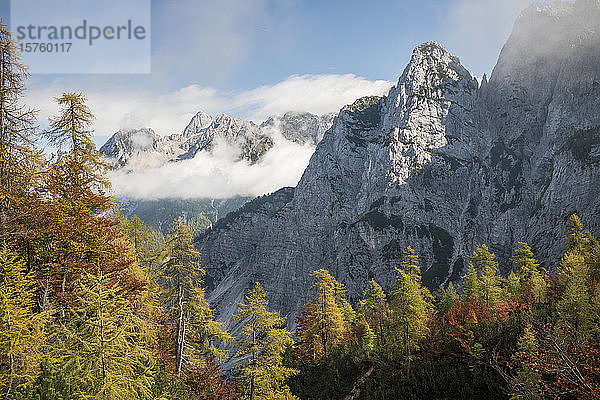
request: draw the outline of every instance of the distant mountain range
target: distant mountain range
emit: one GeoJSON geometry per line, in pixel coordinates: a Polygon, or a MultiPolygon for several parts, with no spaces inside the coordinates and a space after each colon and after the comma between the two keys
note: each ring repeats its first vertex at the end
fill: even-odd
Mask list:
{"type": "Polygon", "coordinates": [[[159,167],[168,163],[192,158],[200,152],[211,152],[216,143],[220,141],[237,148],[239,159],[245,159],[252,163],[258,162],[264,154],[274,146],[273,136],[280,134],[286,139],[299,144],[310,144],[315,146],[322,138],[324,133],[332,124],[334,114],[318,115],[307,113],[288,112],[281,116],[271,117],[260,125],[224,114],[213,117],[200,110],[191,120],[182,133],[162,137],[149,128],[118,130],[99,150],[111,164],[113,169],[132,171],[159,167]]]}
{"type": "MultiPolygon", "coordinates": [[[[246,161],[249,166],[260,162],[265,154],[273,148],[277,136],[301,145],[316,146],[332,123],[335,114],[317,115],[308,113],[288,112],[283,115],[270,117],[260,125],[223,114],[213,117],[200,111],[191,120],[182,133],[168,136],[160,136],[150,128],[119,130],[100,148],[100,152],[104,155],[114,172],[134,173],[193,158],[201,152],[211,153],[217,144],[224,144],[235,150],[237,159],[246,161]]],[[[238,196],[222,199],[209,198],[183,199],[162,195],[160,199],[150,199],[128,198],[117,193],[115,199],[121,210],[126,216],[136,215],[149,224],[158,228],[164,233],[168,232],[171,222],[178,217],[184,217],[190,221],[197,221],[206,217],[213,223],[230,212],[238,208],[252,198],[245,196],[238,196]]]]}

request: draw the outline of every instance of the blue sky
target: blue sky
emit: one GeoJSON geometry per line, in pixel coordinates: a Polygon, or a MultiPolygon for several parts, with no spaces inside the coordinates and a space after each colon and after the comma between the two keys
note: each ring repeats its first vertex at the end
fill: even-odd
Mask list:
{"type": "MultiPolygon", "coordinates": [[[[180,131],[199,108],[212,113],[224,112],[259,121],[270,114],[292,109],[296,111],[331,112],[360,95],[383,94],[396,81],[406,65],[415,45],[435,39],[460,58],[475,77],[490,72],[519,12],[530,4],[530,0],[449,0],[393,1],[242,0],[153,0],[151,4],[152,17],[151,74],[102,74],[56,75],[34,74],[30,80],[29,101],[40,110],[41,121],[57,110],[50,100],[64,90],[77,90],[85,92],[97,117],[96,128],[99,143],[119,128],[149,126],[164,134],[180,131]]],[[[8,8],[5,0],[0,6],[0,11],[5,18],[8,8]]],[[[146,2],[141,0],[128,2],[128,8],[146,2]]]]}

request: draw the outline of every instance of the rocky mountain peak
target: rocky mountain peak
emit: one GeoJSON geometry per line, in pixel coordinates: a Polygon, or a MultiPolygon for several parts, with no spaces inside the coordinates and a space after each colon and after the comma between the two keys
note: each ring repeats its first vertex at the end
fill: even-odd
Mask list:
{"type": "Polygon", "coordinates": [[[116,132],[100,149],[100,153],[104,154],[115,167],[121,167],[128,163],[133,156],[140,153],[157,150],[160,138],[151,128],[144,128],[140,129],[122,129],[116,132]]]}
{"type": "Polygon", "coordinates": [[[325,132],[332,124],[335,113],[330,113],[322,115],[317,115],[306,112],[294,112],[290,111],[281,116],[274,116],[270,117],[260,125],[260,128],[268,131],[274,129],[280,132],[284,138],[300,144],[304,144],[308,143],[316,146],[322,139],[325,132]]]}
{"type": "Polygon", "coordinates": [[[202,111],[199,111],[190,121],[184,130],[182,134],[186,137],[188,137],[199,134],[202,130],[206,129],[213,121],[213,118],[209,115],[202,111]]]}
{"type": "Polygon", "coordinates": [[[222,143],[239,149],[238,157],[253,163],[258,162],[261,157],[274,146],[273,134],[280,132],[284,138],[297,143],[315,145],[321,140],[325,131],[331,126],[335,114],[316,115],[308,113],[288,112],[281,116],[273,116],[259,126],[253,122],[223,114],[213,117],[200,110],[192,118],[182,133],[174,134],[162,138],[150,129],[119,130],[99,149],[111,163],[114,169],[136,170],[141,168],[158,167],[168,162],[194,158],[198,152],[206,151],[210,153],[217,143],[222,143]]]}

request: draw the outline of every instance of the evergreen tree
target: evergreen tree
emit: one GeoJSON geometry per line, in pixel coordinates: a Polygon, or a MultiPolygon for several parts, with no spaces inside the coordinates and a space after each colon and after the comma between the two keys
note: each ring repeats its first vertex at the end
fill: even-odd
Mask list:
{"type": "Polygon", "coordinates": [[[235,357],[247,359],[238,363],[240,387],[250,400],[259,399],[295,399],[285,384],[286,379],[296,373],[296,371],[283,366],[282,357],[286,348],[292,344],[291,334],[285,329],[283,318],[280,317],[278,312],[267,311],[268,301],[263,287],[257,282],[245,297],[244,302],[237,304],[238,310],[234,320],[243,322],[242,329],[235,342],[235,357]]]}
{"type": "Polygon", "coordinates": [[[344,340],[348,335],[348,327],[344,313],[344,304],[340,305],[339,284],[326,269],[318,269],[310,275],[316,280],[311,289],[315,293],[315,297],[305,304],[305,309],[303,313],[303,317],[298,319],[298,326],[296,330],[298,341],[296,347],[302,358],[313,361],[326,360],[333,349],[342,344],[344,340]]]}
{"type": "Polygon", "coordinates": [[[205,357],[211,354],[221,357],[223,354],[218,351],[217,343],[231,340],[229,334],[224,331],[221,323],[213,319],[213,313],[205,298],[204,291],[201,286],[204,272],[199,263],[200,253],[194,248],[190,231],[186,225],[180,221],[175,221],[171,235],[167,240],[165,250],[163,255],[165,259],[161,267],[162,275],[166,281],[167,290],[164,296],[164,304],[166,309],[170,314],[175,326],[175,365],[178,376],[182,374],[186,363],[199,363],[205,357]]]}
{"type": "Polygon", "coordinates": [[[371,279],[363,294],[365,297],[359,304],[359,308],[360,314],[370,322],[370,328],[374,329],[377,333],[376,336],[379,348],[384,348],[386,344],[385,337],[385,324],[387,323],[388,311],[386,296],[381,286],[373,279],[371,279]]]}
{"type": "Polygon", "coordinates": [[[36,138],[35,112],[23,106],[22,102],[25,90],[25,81],[29,75],[27,66],[21,63],[18,44],[5,24],[0,19],[0,246],[5,247],[17,237],[24,233],[23,218],[29,215],[30,211],[27,206],[29,194],[28,189],[35,178],[34,174],[41,161],[40,152],[34,149],[33,144],[36,138]]]}
{"type": "MultiPolygon", "coordinates": [[[[401,341],[400,351],[404,357],[406,375],[410,374],[410,369],[412,357],[412,352],[418,347],[419,343],[426,333],[428,316],[430,312],[431,305],[428,301],[428,293],[421,284],[420,270],[418,267],[418,258],[412,258],[411,269],[396,268],[396,282],[392,293],[391,302],[392,321],[396,332],[401,341]]],[[[411,255],[410,250],[407,254],[411,255]]]]}
{"type": "Polygon", "coordinates": [[[35,302],[35,282],[30,274],[26,272],[24,263],[9,253],[6,248],[0,248],[0,388],[3,397],[10,398],[15,389],[31,383],[39,371],[39,365],[43,355],[43,349],[46,339],[45,323],[47,318],[45,313],[34,314],[33,309],[35,302]]]}

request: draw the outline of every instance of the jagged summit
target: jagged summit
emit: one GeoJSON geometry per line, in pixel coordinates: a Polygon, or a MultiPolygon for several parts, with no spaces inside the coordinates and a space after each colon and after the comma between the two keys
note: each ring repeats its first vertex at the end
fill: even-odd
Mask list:
{"type": "Polygon", "coordinates": [[[508,266],[513,247],[519,241],[529,242],[544,265],[552,269],[563,248],[563,227],[570,213],[577,212],[595,234],[600,228],[600,185],[600,51],[599,30],[589,27],[600,22],[592,7],[581,24],[575,24],[577,8],[596,6],[597,2],[578,2],[574,5],[557,4],[529,9],[520,16],[488,82],[480,86],[458,59],[434,41],[418,46],[396,85],[382,98],[364,98],[342,109],[318,145],[297,187],[289,193],[265,198],[228,219],[227,225],[207,232],[197,241],[213,286],[211,300],[226,320],[251,282],[261,281],[270,295],[270,304],[287,316],[290,325],[305,299],[311,271],[320,267],[328,268],[347,288],[350,299],[357,300],[371,277],[389,288],[406,246],[411,245],[421,257],[423,282],[435,290],[440,283],[460,279],[474,248],[484,243],[492,249],[503,266],[508,266]]]}
{"type": "Polygon", "coordinates": [[[191,120],[182,133],[185,137],[189,137],[197,134],[201,131],[205,129],[213,122],[213,118],[209,115],[202,111],[199,111],[191,120]]]}
{"type": "Polygon", "coordinates": [[[259,126],[252,122],[224,114],[220,114],[214,117],[200,110],[192,118],[182,133],[169,135],[165,137],[158,135],[150,128],[121,130],[115,133],[100,149],[114,169],[129,171],[159,167],[169,162],[193,158],[200,152],[211,152],[217,143],[230,146],[238,151],[238,158],[254,163],[259,161],[264,154],[274,146],[273,134],[280,132],[284,138],[296,143],[316,145],[321,139],[324,133],[331,125],[334,114],[320,116],[308,113],[289,112],[281,116],[273,116],[259,126]]]}
{"type": "Polygon", "coordinates": [[[322,115],[316,115],[305,112],[296,112],[290,111],[281,116],[274,116],[269,118],[260,125],[261,129],[269,130],[274,129],[278,131],[287,139],[300,144],[304,144],[308,143],[316,146],[321,140],[325,132],[332,124],[335,113],[331,113],[322,115]]]}

